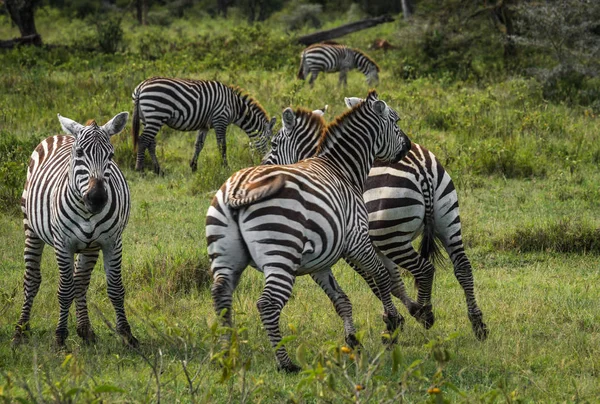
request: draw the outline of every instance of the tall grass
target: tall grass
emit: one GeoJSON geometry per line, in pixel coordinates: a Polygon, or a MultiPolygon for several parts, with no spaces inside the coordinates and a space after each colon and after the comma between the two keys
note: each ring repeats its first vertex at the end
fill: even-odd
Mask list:
{"type": "MultiPolygon", "coordinates": [[[[108,299],[101,263],[94,273],[88,295],[99,343],[85,347],[74,333],[67,342],[71,352],[56,352],[52,344],[58,309],[56,298],[58,270],[50,247],[42,260],[43,283],[33,308],[31,341],[13,352],[9,343],[21,304],[23,232],[18,205],[29,154],[40,139],[60,132],[56,112],[81,122],[93,118],[102,123],[120,111],[131,111],[131,91],[143,79],[157,75],[216,79],[245,88],[279,121],[281,111],[288,105],[316,108],[329,104],[328,119],[345,111],[343,96],[364,96],[368,89],[361,74],[351,72],[347,89],[339,89],[336,75],[320,76],[313,89],[295,79],[301,47],[291,44],[289,36],[272,22],[257,26],[209,19],[174,19],[169,26],[138,27],[123,18],[124,47],[112,55],[88,50],[96,46],[95,27],[78,20],[68,20],[50,8],[38,13],[38,27],[46,43],[69,45],[3,51],[0,81],[0,280],[0,398],[7,402],[22,401],[191,402],[400,402],[503,402],[593,402],[598,400],[599,338],[598,237],[600,122],[592,109],[546,102],[536,81],[519,77],[456,80],[454,76],[427,74],[415,64],[415,74],[402,80],[402,69],[417,59],[407,48],[385,53],[370,52],[382,67],[379,95],[402,114],[400,125],[414,140],[434,152],[454,179],[460,197],[464,239],[475,270],[475,290],[491,333],[489,341],[479,344],[470,331],[464,298],[448,262],[437,270],[433,295],[437,324],[427,332],[409,318],[398,346],[388,352],[381,347],[381,305],[356,274],[340,262],[333,270],[354,304],[355,319],[365,348],[361,355],[343,350],[342,325],[326,297],[307,277],[300,277],[280,323],[288,345],[305,371],[292,377],[276,372],[274,357],[255,307],[264,282],[262,275],[249,267],[234,297],[235,326],[231,343],[222,345],[209,290],[210,280],[203,221],[214,192],[233,171],[259,162],[260,156],[251,155],[246,134],[231,126],[226,133],[230,167],[222,167],[212,131],[209,135],[195,174],[188,167],[195,135],[162,128],[157,137],[157,154],[166,175],[133,172],[134,156],[129,131],[115,137],[116,158],[131,187],[133,207],[124,238],[123,273],[133,331],[142,343],[140,350],[127,350],[112,332],[113,310],[108,299]]],[[[406,39],[414,28],[401,23],[383,26],[344,38],[344,42],[364,48],[376,37],[406,39]]],[[[14,36],[5,16],[0,16],[0,37],[14,36]]]]}

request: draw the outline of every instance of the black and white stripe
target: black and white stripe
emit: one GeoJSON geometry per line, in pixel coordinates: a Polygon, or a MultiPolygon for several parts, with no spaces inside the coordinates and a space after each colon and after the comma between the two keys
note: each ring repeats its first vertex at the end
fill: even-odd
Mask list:
{"type": "Polygon", "coordinates": [[[129,345],[138,345],[132,333],[124,311],[124,291],[121,276],[122,243],[121,236],[128,221],[130,209],[130,192],[123,174],[112,160],[114,150],[109,137],[123,131],[129,114],[123,111],[100,128],[93,120],[87,127],[59,115],[63,130],[72,136],[52,136],[41,142],[31,156],[21,205],[24,216],[25,248],[24,303],[13,340],[16,345],[21,342],[29,329],[30,311],[41,282],[40,262],[45,243],[54,247],[60,273],[58,293],[60,312],[56,335],[56,343],[63,347],[68,334],[67,325],[69,310],[74,299],[76,303],[77,333],[87,342],[95,341],[95,336],[89,320],[86,297],[92,270],[102,250],[107,281],[107,292],[116,312],[116,328],[129,345]],[[77,252],[78,256],[76,263],[74,257],[77,252]]]}
{"type": "MultiPolygon", "coordinates": [[[[434,318],[431,309],[431,293],[434,271],[433,260],[438,252],[435,240],[441,241],[453,263],[455,274],[465,293],[468,311],[475,335],[480,339],[487,338],[487,327],[482,319],[482,313],[475,300],[471,264],[464,250],[461,233],[458,199],[452,179],[433,153],[418,144],[414,144],[404,159],[396,163],[384,163],[376,161],[365,184],[364,197],[369,216],[370,236],[377,248],[396,264],[410,271],[415,278],[418,289],[418,303],[423,309],[414,315],[427,327],[433,326],[434,318]],[[421,234],[423,235],[420,254],[413,247],[411,242],[421,234]]],[[[290,164],[315,155],[323,126],[322,121],[309,111],[298,109],[291,120],[285,120],[282,129],[272,140],[272,147],[262,164],[290,164]]],[[[349,107],[360,99],[347,99],[349,107]]],[[[371,286],[374,280],[364,277],[371,286]]]]}
{"type": "MultiPolygon", "coordinates": [[[[225,323],[231,323],[232,295],[245,268],[251,261],[265,276],[265,287],[257,305],[264,326],[274,348],[281,340],[279,325],[280,312],[289,299],[296,276],[309,274],[320,286],[329,285],[330,297],[344,322],[347,344],[357,345],[350,303],[345,294],[330,275],[331,266],[341,257],[345,257],[375,279],[378,296],[383,302],[388,331],[393,332],[403,321],[393,304],[390,296],[391,284],[388,271],[382,263],[368,236],[368,218],[362,197],[363,186],[375,158],[396,162],[403,157],[410,147],[410,142],[396,124],[397,115],[372,91],[365,102],[358,105],[326,128],[321,139],[317,156],[289,166],[259,166],[237,171],[217,192],[207,213],[206,226],[207,244],[213,277],[212,296],[217,315],[225,311],[225,323]]],[[[287,371],[300,370],[290,359],[285,349],[281,346],[276,352],[279,367],[287,371]]]]}
{"type": "Polygon", "coordinates": [[[309,84],[312,87],[315,80],[320,72],[340,72],[339,79],[339,85],[347,85],[347,75],[348,71],[355,68],[366,76],[368,85],[374,85],[378,83],[379,66],[368,56],[360,50],[350,48],[344,45],[332,43],[322,43],[309,46],[303,51],[301,57],[301,62],[297,78],[304,80],[310,74],[309,84]]]}
{"type": "Polygon", "coordinates": [[[194,154],[189,164],[194,172],[197,168],[197,160],[209,129],[215,128],[217,142],[222,158],[223,164],[227,165],[225,137],[227,126],[232,123],[238,126],[248,134],[254,147],[261,155],[266,152],[268,140],[271,136],[275,118],[269,121],[267,113],[257,101],[239,89],[214,81],[154,77],[144,81],[135,88],[132,95],[134,106],[132,134],[137,153],[136,170],[143,170],[143,165],[145,150],[148,150],[152,159],[154,171],[159,174],[160,168],[155,152],[156,144],[155,137],[163,125],[182,131],[198,131],[194,154]],[[140,119],[145,126],[138,143],[140,119]]]}

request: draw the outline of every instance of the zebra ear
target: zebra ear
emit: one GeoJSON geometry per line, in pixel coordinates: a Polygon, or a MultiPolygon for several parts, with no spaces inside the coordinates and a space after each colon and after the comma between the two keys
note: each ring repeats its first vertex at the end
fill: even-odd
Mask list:
{"type": "Polygon", "coordinates": [[[388,118],[390,112],[389,109],[387,105],[384,101],[378,100],[373,103],[373,108],[377,114],[386,119],[388,118]]]}
{"type": "Polygon", "coordinates": [[[367,100],[372,102],[378,100],[378,95],[376,91],[377,90],[370,90],[368,96],[367,95],[367,100]]]}
{"type": "Polygon", "coordinates": [[[315,110],[312,111],[312,114],[320,116],[323,116],[327,110],[328,109],[328,105],[325,105],[324,108],[315,110]]]}
{"type": "Polygon", "coordinates": [[[344,98],[345,104],[348,108],[352,108],[359,103],[363,101],[363,99],[356,97],[346,97],[344,98]]]}
{"type": "Polygon", "coordinates": [[[291,131],[294,128],[295,124],[296,117],[293,111],[289,106],[288,108],[287,108],[283,111],[282,116],[283,125],[287,131],[291,131]]]}
{"type": "Polygon", "coordinates": [[[124,128],[127,122],[129,116],[128,112],[121,112],[114,117],[101,128],[110,136],[120,133],[124,128]]]}
{"type": "Polygon", "coordinates": [[[60,123],[63,130],[66,134],[71,135],[75,137],[79,136],[78,135],[84,127],[84,126],[68,118],[64,117],[59,114],[57,114],[60,123]]]}

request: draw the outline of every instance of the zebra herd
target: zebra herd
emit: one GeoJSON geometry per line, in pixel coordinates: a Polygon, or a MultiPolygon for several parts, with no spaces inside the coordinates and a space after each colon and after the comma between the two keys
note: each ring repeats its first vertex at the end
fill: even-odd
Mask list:
{"type": "MultiPolygon", "coordinates": [[[[280,313],[290,297],[296,276],[309,275],[328,296],[343,321],[346,345],[359,347],[352,315],[352,304],[336,280],[330,268],[342,257],[363,277],[384,308],[383,320],[392,339],[404,322],[390,296],[398,297],[412,315],[428,329],[434,324],[431,295],[438,240],[444,246],[454,266],[454,272],[466,296],[468,315],[477,339],[485,340],[488,330],[474,296],[472,269],[463,247],[457,195],[451,178],[431,152],[412,142],[398,126],[399,114],[371,90],[365,99],[345,98],[348,110],[327,125],[322,117],[324,110],[285,109],[282,114],[282,128],[273,136],[274,117],[270,120],[262,105],[239,89],[214,81],[154,77],[139,84],[132,93],[134,107],[132,132],[137,151],[136,170],[143,170],[145,150],[149,151],[155,173],[159,173],[155,137],[162,125],[185,131],[198,130],[190,166],[194,172],[209,128],[214,128],[223,162],[226,166],[225,131],[230,122],[244,130],[263,159],[262,165],[237,171],[218,189],[206,214],[205,232],[213,279],[211,293],[215,311],[226,325],[231,326],[232,296],[242,274],[249,264],[264,274],[265,286],[256,306],[275,353],[279,369],[289,372],[299,371],[281,344],[280,313]],[[416,302],[408,296],[397,266],[405,268],[414,276],[418,291],[416,302]],[[414,250],[412,242],[422,232],[421,252],[414,250]],[[139,137],[140,121],[145,125],[139,137]]],[[[40,143],[31,156],[21,204],[24,216],[25,242],[24,302],[12,342],[19,345],[28,335],[31,308],[41,282],[40,261],[45,243],[54,247],[60,273],[58,293],[60,312],[56,333],[56,345],[65,347],[69,308],[75,299],[78,335],[86,342],[96,341],[88,316],[86,294],[93,268],[102,250],[110,300],[116,312],[116,329],[127,345],[138,346],[124,312],[124,290],[121,279],[122,237],[130,212],[130,192],[122,172],[113,161],[114,151],[109,138],[123,130],[129,115],[123,111],[101,127],[91,120],[86,126],[58,115],[65,135],[50,137],[40,143]]],[[[311,86],[319,71],[340,70],[340,84],[345,83],[347,70],[356,66],[371,82],[378,80],[378,66],[362,52],[336,44],[317,44],[303,51],[300,70],[302,78],[311,72],[311,86]]]]}

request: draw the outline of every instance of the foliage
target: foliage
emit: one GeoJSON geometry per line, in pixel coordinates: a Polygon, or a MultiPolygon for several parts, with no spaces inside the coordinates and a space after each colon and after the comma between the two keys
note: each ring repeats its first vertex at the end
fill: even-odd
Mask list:
{"type": "Polygon", "coordinates": [[[29,157],[39,142],[38,137],[32,136],[27,138],[19,137],[13,135],[5,132],[0,132],[0,205],[1,209],[9,212],[17,211],[25,182],[27,166],[29,161],[29,157]]]}
{"type": "Polygon", "coordinates": [[[301,29],[308,25],[312,28],[320,28],[322,24],[320,17],[324,7],[320,4],[295,4],[290,7],[289,5],[280,13],[282,22],[284,23],[288,30],[293,31],[301,29]]]}
{"type": "Polygon", "coordinates": [[[544,97],[557,101],[564,100],[589,105],[597,100],[599,96],[597,82],[590,82],[590,78],[598,77],[600,73],[600,26],[598,22],[600,18],[600,3],[591,1],[571,0],[555,0],[555,1],[524,4],[517,8],[517,19],[519,34],[515,39],[524,48],[530,51],[549,55],[554,60],[554,66],[537,66],[530,69],[531,73],[540,80],[544,89],[544,97]]]}
{"type": "Polygon", "coordinates": [[[99,49],[105,53],[114,54],[121,49],[123,38],[123,30],[121,27],[121,17],[109,17],[111,18],[99,19],[96,23],[99,49]]]}

